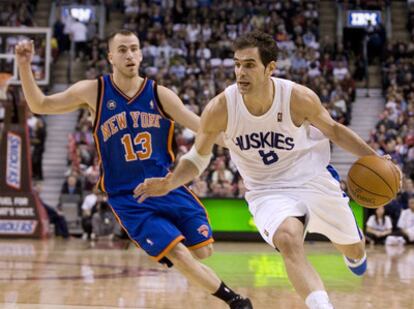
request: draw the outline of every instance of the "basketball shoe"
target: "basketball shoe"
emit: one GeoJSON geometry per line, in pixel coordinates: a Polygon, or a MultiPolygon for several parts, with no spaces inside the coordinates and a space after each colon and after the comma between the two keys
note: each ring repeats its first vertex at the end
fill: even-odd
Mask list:
{"type": "Polygon", "coordinates": [[[231,300],[227,302],[230,308],[233,309],[253,309],[253,307],[251,301],[247,298],[243,298],[239,295],[238,295],[231,300]]]}
{"type": "Polygon", "coordinates": [[[364,258],[362,258],[358,260],[351,259],[345,256],[344,255],[344,259],[345,263],[348,267],[354,274],[358,276],[362,276],[366,271],[367,267],[367,257],[365,252],[363,257],[364,258]]]}

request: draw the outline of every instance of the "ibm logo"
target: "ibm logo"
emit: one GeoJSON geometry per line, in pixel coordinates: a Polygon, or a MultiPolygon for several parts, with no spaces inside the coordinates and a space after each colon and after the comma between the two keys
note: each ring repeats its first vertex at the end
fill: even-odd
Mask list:
{"type": "Polygon", "coordinates": [[[349,22],[350,26],[355,27],[365,27],[369,25],[369,21],[371,25],[375,26],[377,25],[379,20],[380,20],[380,17],[378,12],[360,11],[358,12],[351,12],[349,15],[349,22]]]}

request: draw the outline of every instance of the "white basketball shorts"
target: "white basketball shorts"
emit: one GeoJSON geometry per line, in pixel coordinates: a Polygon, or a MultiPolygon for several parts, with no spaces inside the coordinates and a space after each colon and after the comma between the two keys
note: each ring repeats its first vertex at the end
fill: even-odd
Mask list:
{"type": "Polygon", "coordinates": [[[257,227],[265,241],[274,247],[273,240],[273,236],[282,222],[289,217],[295,217],[306,216],[305,226],[306,232],[323,234],[331,241],[338,244],[353,244],[359,242],[363,237],[358,227],[354,216],[349,204],[349,198],[345,195],[341,189],[338,182],[328,170],[300,187],[292,187],[268,190],[250,191],[246,193],[246,199],[249,205],[249,209],[253,217],[257,227]]]}

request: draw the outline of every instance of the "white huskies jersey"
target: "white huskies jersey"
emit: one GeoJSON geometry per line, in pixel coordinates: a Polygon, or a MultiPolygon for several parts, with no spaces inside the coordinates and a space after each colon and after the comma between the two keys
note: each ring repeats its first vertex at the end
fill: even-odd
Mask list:
{"type": "Polygon", "coordinates": [[[271,108],[264,114],[260,116],[253,116],[246,107],[236,84],[231,85],[225,89],[228,113],[227,128],[225,134],[225,142],[230,151],[231,158],[244,180],[245,185],[248,190],[262,190],[297,187],[323,172],[329,163],[330,159],[330,149],[329,140],[316,128],[305,122],[301,127],[295,126],[291,119],[290,112],[290,101],[293,82],[277,78],[272,78],[275,86],[275,96],[271,108]]]}

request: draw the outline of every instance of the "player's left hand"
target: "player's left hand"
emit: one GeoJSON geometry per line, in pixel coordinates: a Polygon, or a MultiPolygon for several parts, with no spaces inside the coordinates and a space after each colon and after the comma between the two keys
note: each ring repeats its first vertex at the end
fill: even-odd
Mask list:
{"type": "Polygon", "coordinates": [[[390,161],[392,161],[392,159],[391,155],[387,154],[383,155],[382,157],[390,161]]]}
{"type": "Polygon", "coordinates": [[[133,192],[134,194],[134,198],[138,199],[138,202],[141,203],[149,197],[162,196],[167,194],[171,190],[168,176],[161,178],[149,178],[135,188],[133,192]]]}
{"type": "Polygon", "coordinates": [[[401,191],[403,182],[403,178],[404,176],[402,171],[398,165],[393,163],[392,161],[392,157],[388,154],[387,154],[382,157],[390,161],[394,164],[394,166],[400,175],[400,184],[398,192],[401,191]]]}

